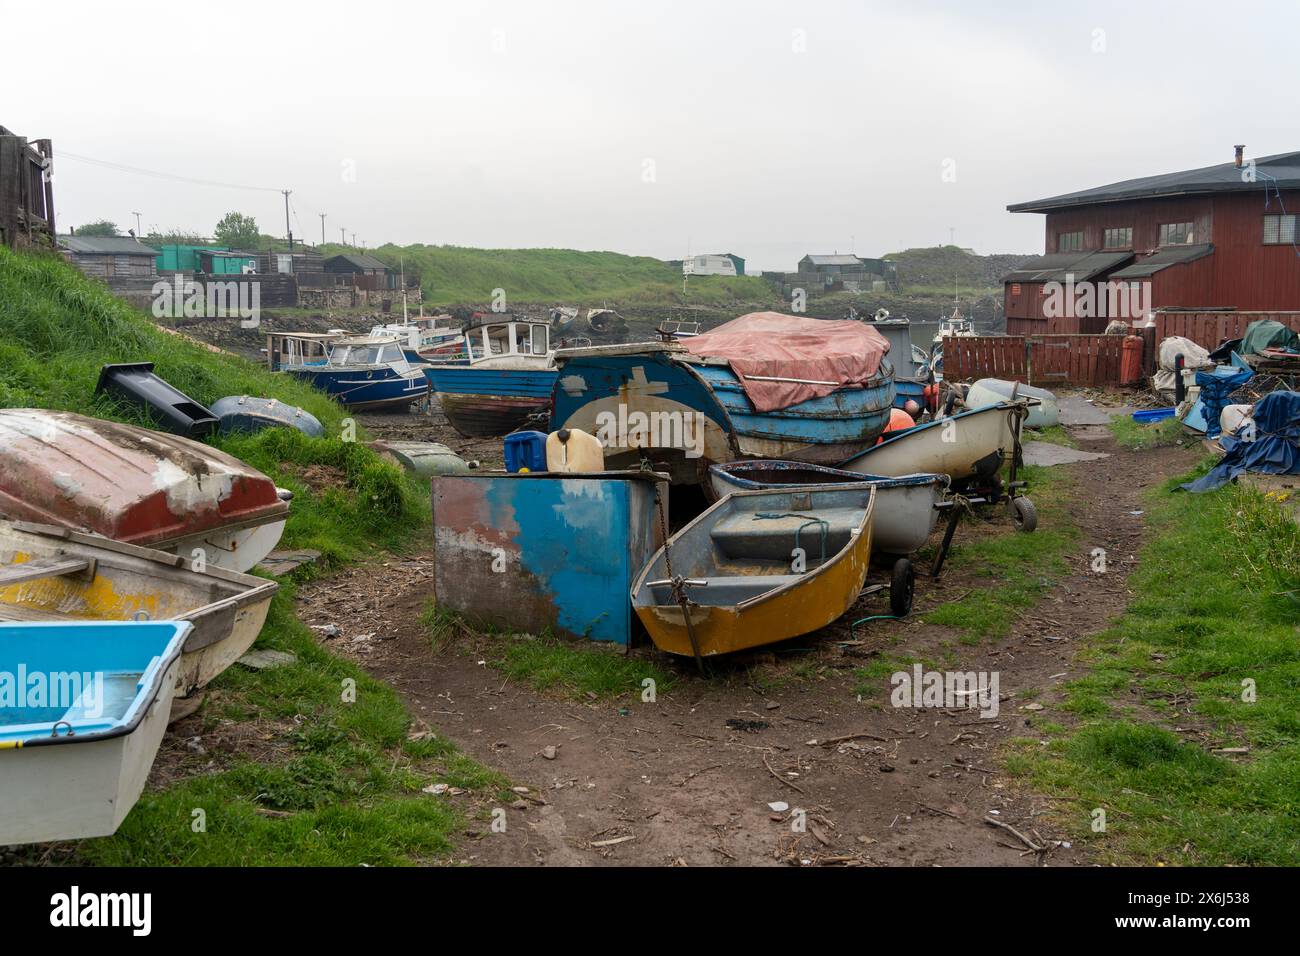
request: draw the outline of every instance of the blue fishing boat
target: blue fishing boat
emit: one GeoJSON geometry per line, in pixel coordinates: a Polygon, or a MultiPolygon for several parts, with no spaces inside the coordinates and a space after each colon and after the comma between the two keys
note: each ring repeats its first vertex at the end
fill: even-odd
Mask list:
{"type": "Polygon", "coordinates": [[[0,672],[17,678],[0,697],[0,846],[111,835],[115,831],[141,794],[169,718],[184,643],[192,625],[181,621],[151,622],[117,621],[97,623],[0,623],[0,672]]]}
{"type": "Polygon", "coordinates": [[[887,423],[894,400],[893,370],[886,359],[863,386],[841,387],[827,394],[772,411],[757,411],[728,360],[697,356],[675,342],[591,347],[557,352],[558,373],[550,428],[578,428],[598,436],[606,449],[606,468],[635,467],[643,457],[670,474],[675,483],[700,483],[707,480],[709,465],[748,457],[785,459],[832,465],[872,446],[887,423]]]}
{"type": "Polygon", "coordinates": [[[464,330],[465,362],[433,362],[424,367],[429,387],[450,423],[459,433],[468,437],[489,437],[503,435],[520,427],[533,415],[545,415],[550,405],[557,374],[547,323],[508,319],[495,322],[487,318],[469,325],[464,330]]]}
{"type": "Polygon", "coordinates": [[[402,346],[395,337],[367,337],[339,338],[332,343],[325,364],[284,366],[284,370],[307,381],[350,409],[364,410],[407,405],[424,397],[429,392],[423,365],[410,363],[403,353],[402,346]]]}

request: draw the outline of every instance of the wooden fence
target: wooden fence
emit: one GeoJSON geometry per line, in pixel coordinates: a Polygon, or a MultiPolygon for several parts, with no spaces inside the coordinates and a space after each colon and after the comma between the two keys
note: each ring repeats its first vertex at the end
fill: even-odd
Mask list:
{"type": "Polygon", "coordinates": [[[1242,337],[1247,326],[1254,321],[1264,319],[1274,319],[1300,333],[1300,312],[1266,311],[1252,312],[1170,312],[1156,311],[1155,316],[1157,343],[1170,336],[1180,336],[1190,339],[1208,350],[1213,350],[1223,341],[1242,337]]]}
{"type": "Polygon", "coordinates": [[[1046,387],[1071,385],[1078,386],[1115,386],[1120,385],[1124,335],[1036,335],[1030,336],[946,337],[944,341],[944,378],[953,381],[964,381],[987,377],[1015,380],[1046,387]]]}

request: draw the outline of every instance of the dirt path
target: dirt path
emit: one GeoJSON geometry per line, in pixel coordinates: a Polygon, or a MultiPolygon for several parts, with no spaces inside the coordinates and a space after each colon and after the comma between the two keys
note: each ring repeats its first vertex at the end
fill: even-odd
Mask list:
{"type": "MultiPolygon", "coordinates": [[[[990,813],[1041,844],[1060,839],[1038,820],[1049,798],[1018,792],[999,771],[998,747],[1012,736],[1034,736],[1034,721],[1050,718],[1055,688],[1075,675],[1074,652],[1080,638],[1103,628],[1129,600],[1125,584],[1143,536],[1142,491],[1187,468],[1196,454],[1178,447],[1131,454],[1117,448],[1102,428],[1079,431],[1083,448],[1111,453],[1105,460],[1072,465],[1074,512],[1082,533],[1069,573],[1047,599],[1023,616],[1004,640],[971,646],[955,643],[952,631],[917,621],[870,625],[864,646],[846,649],[830,642],[848,638],[846,620],[881,610],[870,604],[788,653],[758,655],[702,681],[685,668],[674,687],[651,704],[634,697],[611,703],[560,700],[507,680],[462,647],[433,652],[425,630],[412,623],[431,594],[431,564],[426,554],[377,570],[365,567],[302,588],[302,612],[309,623],[340,624],[343,636],[330,641],[401,692],[421,719],[478,759],[539,792],[545,803],[507,809],[506,833],[478,832],[461,855],[481,864],[711,865],[788,863],[886,865],[1070,865],[1086,861],[1077,848],[1056,845],[1041,860],[1009,832],[983,823],[990,813]],[[854,673],[874,651],[938,656],[946,648],[958,656],[957,670],[999,672],[1002,710],[994,720],[969,709],[897,709],[888,705],[888,692],[859,701],[854,673]],[[1090,554],[1096,546],[1107,550],[1107,573],[1093,573],[1090,554]],[[1045,711],[1023,709],[1031,687],[1045,711]],[[749,730],[729,728],[727,721],[759,722],[749,730]],[[827,746],[811,743],[849,735],[855,738],[827,746]],[[775,813],[768,805],[780,801],[791,809],[775,813]],[[792,826],[803,809],[803,830],[792,826]]],[[[956,560],[937,586],[918,580],[919,611],[956,598],[979,583],[956,560]]]]}

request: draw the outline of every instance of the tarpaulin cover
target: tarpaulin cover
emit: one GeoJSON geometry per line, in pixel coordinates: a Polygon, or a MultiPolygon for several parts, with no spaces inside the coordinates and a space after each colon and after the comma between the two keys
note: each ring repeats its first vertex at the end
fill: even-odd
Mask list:
{"type": "Polygon", "coordinates": [[[1300,474],[1300,393],[1289,391],[1277,391],[1266,396],[1254,405],[1255,440],[1248,441],[1226,435],[1219,439],[1226,452],[1224,458],[1209,472],[1196,481],[1182,486],[1187,491],[1202,492],[1217,489],[1244,472],[1271,474],[1300,474]]]}
{"type": "Polygon", "coordinates": [[[1300,339],[1295,331],[1275,320],[1256,320],[1248,325],[1243,335],[1239,352],[1246,355],[1263,353],[1266,348],[1273,348],[1300,352],[1300,339]]]}
{"type": "Polygon", "coordinates": [[[1184,358],[1183,380],[1185,385],[1194,384],[1194,370],[1213,365],[1208,352],[1201,346],[1187,338],[1178,336],[1169,336],[1160,342],[1158,350],[1158,368],[1153,378],[1153,386],[1169,398],[1175,393],[1175,366],[1177,356],[1181,354],[1184,358]]]}
{"type": "Polygon", "coordinates": [[[1206,424],[1205,434],[1207,438],[1215,438],[1221,433],[1220,418],[1222,410],[1229,402],[1229,396],[1253,377],[1253,371],[1232,366],[1220,366],[1208,371],[1199,369],[1196,373],[1196,383],[1200,388],[1200,401],[1202,405],[1206,424]]]}
{"type": "Polygon", "coordinates": [[[887,340],[867,323],[851,320],[821,320],[795,317],[774,312],[749,313],[700,335],[680,340],[695,356],[725,358],[739,378],[746,394],[758,412],[779,410],[830,393],[843,386],[864,386],[876,375],[889,346],[887,340]],[[753,375],[795,380],[799,382],[754,380],[753,375]]]}

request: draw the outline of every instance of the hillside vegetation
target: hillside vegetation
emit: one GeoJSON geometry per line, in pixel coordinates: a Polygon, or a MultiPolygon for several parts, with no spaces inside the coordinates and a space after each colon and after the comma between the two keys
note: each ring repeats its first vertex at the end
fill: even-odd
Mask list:
{"type": "MultiPolygon", "coordinates": [[[[776,295],[770,284],[758,277],[700,277],[690,281],[684,296],[680,269],[655,258],[628,256],[611,252],[589,252],[560,249],[477,249],[419,244],[406,246],[388,244],[367,252],[395,269],[404,264],[406,271],[419,276],[426,303],[441,305],[491,302],[495,288],[504,290],[507,304],[577,304],[581,305],[690,304],[709,305],[775,303],[776,295]]],[[[321,251],[327,256],[346,251],[343,247],[325,245],[321,251]]]]}

